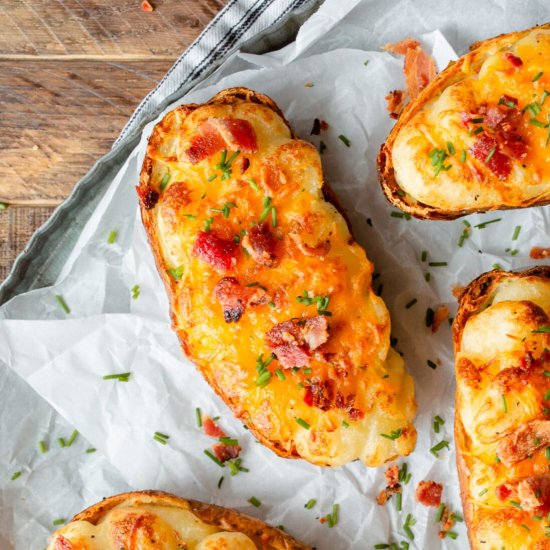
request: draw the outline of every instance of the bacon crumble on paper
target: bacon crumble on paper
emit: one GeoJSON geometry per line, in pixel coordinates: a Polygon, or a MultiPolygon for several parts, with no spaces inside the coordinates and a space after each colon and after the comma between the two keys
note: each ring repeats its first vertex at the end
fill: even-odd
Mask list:
{"type": "Polygon", "coordinates": [[[147,0],[143,0],[141,3],[141,9],[146,12],[153,12],[154,10],[154,6],[147,0]]]}
{"type": "MultiPolygon", "coordinates": [[[[238,458],[242,449],[239,445],[229,445],[223,442],[219,442],[212,445],[212,448],[218,460],[223,463],[229,460],[238,458]]],[[[216,424],[213,419],[208,416],[203,414],[202,417],[202,423],[203,433],[208,436],[219,439],[227,437],[223,429],[216,424]]]]}
{"type": "Polygon", "coordinates": [[[425,506],[438,507],[441,503],[441,498],[443,489],[443,485],[431,480],[419,482],[416,491],[416,497],[417,501],[425,506]]]}
{"type": "Polygon", "coordinates": [[[449,317],[449,309],[444,305],[440,305],[435,311],[433,321],[431,327],[432,333],[436,333],[439,329],[440,325],[449,317]]]}
{"type": "Polygon", "coordinates": [[[403,69],[407,86],[407,92],[400,90],[395,90],[391,92],[386,96],[387,104],[387,110],[389,111],[391,118],[398,118],[402,111],[406,102],[406,95],[410,100],[414,100],[436,75],[436,68],[434,59],[422,49],[419,41],[411,38],[408,38],[397,43],[386,44],[383,49],[391,53],[404,56],[405,57],[403,69]]]}
{"type": "Polygon", "coordinates": [[[550,257],[550,248],[532,247],[530,251],[530,257],[533,259],[545,259],[550,257]]]}
{"type": "Polygon", "coordinates": [[[386,470],[384,475],[386,479],[386,488],[382,490],[379,494],[377,498],[377,503],[380,505],[384,505],[393,495],[402,491],[402,488],[399,482],[399,468],[397,465],[393,465],[386,470]]]}

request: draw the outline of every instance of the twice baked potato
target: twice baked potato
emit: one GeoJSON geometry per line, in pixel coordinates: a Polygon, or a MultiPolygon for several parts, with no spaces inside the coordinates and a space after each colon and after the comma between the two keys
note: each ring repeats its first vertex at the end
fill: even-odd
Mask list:
{"type": "Polygon", "coordinates": [[[438,75],[404,110],[380,151],[378,159],[379,179],[387,198],[398,208],[419,218],[434,219],[452,219],[469,213],[543,205],[550,202],[550,97],[550,23],[527,30],[504,35],[474,44],[469,52],[438,75]]]}
{"type": "Polygon", "coordinates": [[[283,531],[272,527],[257,519],[220,506],[184,499],[171,494],[157,491],[142,491],[121,494],[107,498],[79,513],[66,525],[53,533],[48,550],[157,550],[312,550],[283,531]]]}
{"type": "Polygon", "coordinates": [[[297,139],[280,110],[270,98],[242,87],[223,91],[203,105],[181,105],[158,122],[149,140],[138,189],[142,217],[160,273],[169,294],[173,327],[186,353],[214,389],[262,443],[283,457],[302,458],[319,465],[339,466],[358,458],[375,467],[400,455],[407,455],[414,448],[416,433],[412,421],[416,410],[413,383],[400,356],[390,346],[390,318],[384,303],[371,289],[372,264],[352,237],[345,219],[325,197],[332,197],[323,181],[319,152],[309,143],[297,139]]]}
{"type": "Polygon", "coordinates": [[[542,550],[550,547],[550,427],[550,267],[536,267],[517,273],[493,271],[480,276],[467,287],[460,298],[458,313],[453,325],[457,387],[455,422],[457,462],[464,513],[472,549],[478,550],[542,550]]]}

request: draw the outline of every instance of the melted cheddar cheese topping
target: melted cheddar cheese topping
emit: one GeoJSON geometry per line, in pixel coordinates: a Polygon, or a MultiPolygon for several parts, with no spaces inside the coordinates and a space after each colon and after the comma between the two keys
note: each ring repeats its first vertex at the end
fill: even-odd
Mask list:
{"type": "Polygon", "coordinates": [[[392,150],[396,181],[405,193],[416,200],[433,207],[448,210],[504,208],[524,206],[550,199],[550,96],[550,28],[536,28],[511,41],[492,40],[460,59],[460,72],[436,87],[437,92],[399,131],[392,150]]]}
{"type": "Polygon", "coordinates": [[[550,450],[550,389],[550,357],[547,349],[550,345],[549,329],[550,321],[550,280],[535,276],[511,276],[496,284],[489,292],[487,302],[466,321],[457,347],[456,362],[457,385],[456,420],[457,448],[464,462],[465,504],[471,511],[470,526],[472,547],[487,550],[516,550],[549,548],[550,518],[550,450]]]}
{"type": "MultiPolygon", "coordinates": [[[[190,111],[175,110],[166,116],[149,143],[148,155],[153,161],[146,183],[160,195],[152,209],[142,211],[160,270],[170,291],[174,327],[186,352],[217,391],[262,442],[283,456],[301,457],[315,464],[338,466],[359,458],[372,467],[412,451],[417,436],[412,423],[416,408],[412,378],[405,371],[403,360],[389,345],[390,319],[384,303],[371,289],[372,266],[361,247],[353,241],[345,221],[333,205],[323,199],[320,156],[312,144],[293,138],[285,120],[267,105],[237,100],[229,104],[209,103],[190,111]],[[288,320],[300,327],[314,317],[328,322],[328,340],[312,344],[306,366],[290,368],[279,361],[268,345],[267,332],[288,320]],[[249,121],[257,141],[257,151],[245,153],[230,147],[193,163],[187,154],[203,125],[222,120],[249,121]],[[198,235],[206,229],[208,234],[237,243],[230,268],[218,269],[196,253],[198,235]],[[217,292],[218,285],[225,276],[237,281],[239,291],[259,291],[263,296],[255,303],[248,303],[236,320],[231,311],[226,319],[217,292]],[[250,245],[251,234],[261,223],[273,242],[274,265],[266,265],[253,254],[250,245]]],[[[280,338],[293,340],[284,330],[280,338]]]]}
{"type": "Polygon", "coordinates": [[[256,550],[257,546],[247,535],[237,532],[225,532],[200,520],[191,510],[176,506],[135,503],[129,500],[108,511],[95,525],[91,522],[80,520],[73,521],[57,531],[52,537],[48,550],[132,550],[256,550]]]}

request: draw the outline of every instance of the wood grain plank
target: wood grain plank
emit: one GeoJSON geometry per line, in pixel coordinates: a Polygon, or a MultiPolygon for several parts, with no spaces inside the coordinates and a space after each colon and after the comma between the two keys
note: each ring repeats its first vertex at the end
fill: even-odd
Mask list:
{"type": "Polygon", "coordinates": [[[155,8],[153,13],[142,12],[139,0],[29,0],[3,0],[0,4],[0,58],[4,55],[58,55],[85,54],[93,56],[110,55],[167,55],[176,57],[194,40],[206,25],[225,4],[228,0],[151,0],[155,8]]]}
{"type": "Polygon", "coordinates": [[[10,208],[0,211],[0,282],[7,276],[13,262],[17,256],[24,248],[30,238],[36,229],[40,227],[49,217],[54,209],[45,207],[23,207],[19,208],[10,208]]]}
{"type": "Polygon", "coordinates": [[[60,203],[68,194],[76,181],[83,176],[96,160],[109,150],[114,140],[139,102],[156,84],[170,66],[172,62],[151,60],[147,62],[101,62],[93,61],[49,62],[45,65],[41,61],[32,62],[0,61],[0,201],[21,204],[38,204],[47,205],[60,203]]]}

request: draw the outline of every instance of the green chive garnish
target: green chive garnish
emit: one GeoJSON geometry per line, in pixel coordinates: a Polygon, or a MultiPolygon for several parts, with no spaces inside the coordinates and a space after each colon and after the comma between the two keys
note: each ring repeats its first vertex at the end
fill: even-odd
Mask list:
{"type": "Polygon", "coordinates": [[[438,509],[435,519],[436,523],[437,523],[441,522],[445,508],[445,507],[444,503],[441,503],[438,509]]]}
{"type": "Polygon", "coordinates": [[[58,518],[60,519],[53,520],[52,523],[54,526],[61,525],[65,523],[65,519],[63,518],[58,518]]]}
{"type": "Polygon", "coordinates": [[[350,141],[345,135],[341,134],[337,137],[347,146],[345,147],[350,147],[351,143],[350,141]]]}
{"type": "Polygon", "coordinates": [[[196,411],[196,421],[197,425],[199,428],[202,427],[202,413],[200,408],[198,407],[197,406],[195,413],[196,411]]]}
{"type": "Polygon", "coordinates": [[[184,266],[182,265],[176,268],[168,269],[168,273],[175,279],[177,280],[181,280],[184,270],[184,266]]]}
{"type": "Polygon", "coordinates": [[[163,191],[169,183],[171,176],[170,172],[168,171],[163,177],[160,183],[160,185],[159,187],[161,191],[163,191]]]}
{"type": "Polygon", "coordinates": [[[488,491],[488,489],[486,488],[481,491],[480,492],[478,495],[478,496],[482,496],[486,494],[488,491]]]}
{"type": "Polygon", "coordinates": [[[133,286],[131,290],[132,294],[132,299],[136,301],[140,294],[140,286],[137,284],[133,286]]]}
{"type": "Polygon", "coordinates": [[[40,453],[44,454],[47,452],[47,448],[46,443],[44,440],[41,440],[38,445],[38,446],[40,453]]]}
{"type": "Polygon", "coordinates": [[[466,150],[462,150],[460,158],[460,162],[463,163],[467,160],[466,159],[467,154],[466,150]]]}
{"type": "Polygon", "coordinates": [[[489,162],[495,153],[496,151],[496,147],[497,146],[493,147],[485,159],[485,164],[489,163],[489,162]]]}
{"type": "Polygon", "coordinates": [[[64,299],[63,296],[59,295],[55,295],[56,300],[60,306],[66,314],[70,314],[71,311],[64,299]]]}
{"type": "Polygon", "coordinates": [[[403,430],[404,429],[401,428],[394,430],[389,434],[381,433],[380,435],[385,438],[393,441],[397,439],[402,435],[403,430]]]}
{"type": "Polygon", "coordinates": [[[11,480],[13,481],[17,479],[21,476],[22,472],[21,471],[17,471],[11,476],[11,480]]]}
{"type": "Polygon", "coordinates": [[[437,364],[430,360],[427,360],[427,364],[432,370],[436,370],[437,368],[437,364]]]}
{"type": "Polygon", "coordinates": [[[210,217],[206,219],[204,223],[204,231],[206,232],[210,232],[210,229],[213,222],[213,218],[211,217],[210,217]]]}
{"type": "Polygon", "coordinates": [[[508,411],[506,399],[504,394],[502,394],[501,397],[503,409],[506,414],[508,411]]]}
{"type": "Polygon", "coordinates": [[[281,369],[276,369],[275,372],[276,376],[281,380],[285,380],[287,378],[281,369]]]}
{"type": "Polygon", "coordinates": [[[447,142],[446,145],[447,145],[447,149],[450,155],[452,155],[456,152],[454,147],[452,143],[451,142],[447,142]]]}
{"type": "Polygon", "coordinates": [[[540,71],[533,77],[532,82],[536,82],[543,74],[543,73],[544,72],[540,71]]]}
{"type": "Polygon", "coordinates": [[[170,436],[161,432],[155,432],[152,438],[156,441],[164,445],[168,444],[168,439],[170,439],[170,436]]]}
{"type": "Polygon", "coordinates": [[[248,499],[248,502],[255,507],[260,507],[262,502],[255,497],[253,496],[248,499]]]}
{"type": "Polygon", "coordinates": [[[519,225],[515,227],[514,232],[512,238],[513,241],[517,240],[519,236],[521,230],[521,226],[519,225]]]}
{"type": "Polygon", "coordinates": [[[550,447],[547,447],[545,451],[545,456],[547,460],[550,460],[550,447]]]}
{"type": "MultiPolygon", "coordinates": [[[[550,326],[539,326],[538,329],[533,330],[530,332],[535,333],[550,333],[550,326]]],[[[549,371],[546,371],[545,372],[545,375],[550,376],[550,373],[549,371]],[[549,372],[549,374],[546,374],[548,372],[549,372]]]]}
{"type": "Polygon", "coordinates": [[[218,489],[220,489],[222,484],[224,480],[224,476],[221,476],[218,481],[217,486],[218,489]]]}
{"type": "Polygon", "coordinates": [[[446,262],[429,262],[428,265],[434,267],[446,266],[449,264],[446,262]]]}
{"type": "Polygon", "coordinates": [[[103,380],[115,380],[123,382],[128,382],[131,375],[131,372],[125,372],[127,373],[115,374],[107,375],[103,376],[103,380]]]}
{"type": "Polygon", "coordinates": [[[116,242],[118,234],[117,231],[113,230],[109,233],[107,240],[108,245],[109,244],[113,244],[116,242]]]}
{"type": "Polygon", "coordinates": [[[400,492],[399,491],[396,495],[396,510],[397,512],[401,512],[402,510],[402,493],[400,492]]]}
{"type": "Polygon", "coordinates": [[[96,449],[94,448],[88,448],[86,451],[86,453],[90,454],[96,452],[96,449]]]}
{"type": "Polygon", "coordinates": [[[448,441],[444,440],[434,446],[430,449],[430,453],[437,458],[439,458],[439,451],[443,450],[445,448],[449,449],[450,448],[449,443],[448,441]]]}
{"type": "Polygon", "coordinates": [[[259,192],[260,190],[260,189],[254,178],[252,178],[248,180],[249,185],[256,191],[259,192]]]}
{"type": "Polygon", "coordinates": [[[409,309],[416,304],[418,300],[415,298],[411,300],[405,305],[406,309],[409,309]]]}
{"type": "Polygon", "coordinates": [[[424,250],[421,254],[421,261],[424,262],[426,261],[428,255],[428,251],[424,250]]]}
{"type": "Polygon", "coordinates": [[[497,219],[490,220],[485,222],[483,222],[474,226],[476,228],[482,229],[486,227],[487,225],[492,224],[498,222],[502,220],[501,218],[497,218],[497,219]]]}
{"type": "Polygon", "coordinates": [[[307,509],[312,509],[316,504],[316,499],[310,499],[305,505],[304,507],[307,509]]]}
{"type": "Polygon", "coordinates": [[[309,430],[311,427],[309,423],[308,423],[304,420],[298,417],[293,418],[295,419],[296,423],[307,430],[309,430]]]}

